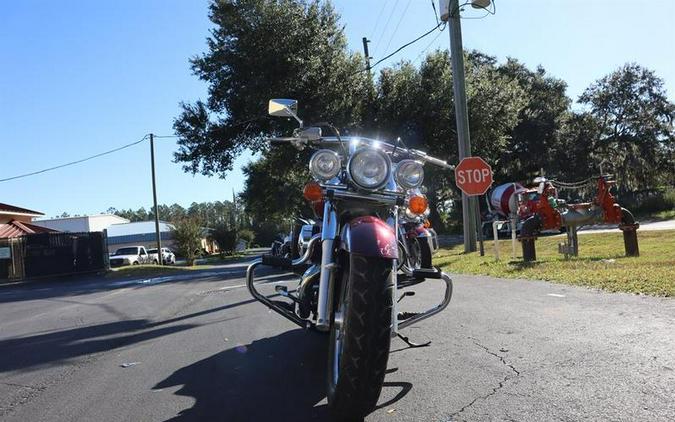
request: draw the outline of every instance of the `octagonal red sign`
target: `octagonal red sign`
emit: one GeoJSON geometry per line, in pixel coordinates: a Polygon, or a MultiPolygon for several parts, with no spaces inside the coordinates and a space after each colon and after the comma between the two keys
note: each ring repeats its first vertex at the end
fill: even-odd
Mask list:
{"type": "Polygon", "coordinates": [[[466,157],[455,167],[455,176],[456,184],[465,194],[470,196],[481,195],[485,193],[493,183],[492,170],[489,164],[479,157],[466,157]]]}

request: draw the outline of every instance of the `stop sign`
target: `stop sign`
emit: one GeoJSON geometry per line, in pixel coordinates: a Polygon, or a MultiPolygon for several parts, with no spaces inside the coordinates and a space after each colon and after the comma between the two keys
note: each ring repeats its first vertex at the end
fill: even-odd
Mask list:
{"type": "Polygon", "coordinates": [[[456,185],[468,196],[482,195],[486,192],[493,182],[491,166],[479,157],[466,157],[455,167],[455,175],[456,185]]]}

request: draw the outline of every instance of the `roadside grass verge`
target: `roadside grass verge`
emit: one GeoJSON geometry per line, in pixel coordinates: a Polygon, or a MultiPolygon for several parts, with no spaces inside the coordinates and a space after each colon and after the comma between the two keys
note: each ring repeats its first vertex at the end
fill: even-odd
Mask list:
{"type": "Polygon", "coordinates": [[[523,263],[521,244],[517,244],[517,260],[511,258],[511,240],[499,240],[500,262],[494,259],[494,244],[492,240],[485,241],[485,256],[481,257],[478,252],[463,254],[463,244],[441,249],[434,258],[434,264],[451,273],[465,273],[507,278],[536,279],[599,288],[614,292],[627,292],[671,297],[675,296],[675,230],[661,231],[638,231],[640,257],[625,257],[622,232],[613,233],[579,234],[579,256],[568,260],[558,253],[558,243],[565,241],[565,236],[540,237],[536,242],[537,254],[537,261],[533,263],[523,263]]]}
{"type": "Polygon", "coordinates": [[[181,274],[190,271],[207,268],[207,266],[195,266],[191,267],[183,266],[170,266],[148,265],[135,265],[131,266],[125,266],[112,269],[105,274],[105,277],[109,279],[144,278],[181,274]]]}
{"type": "Polygon", "coordinates": [[[223,257],[217,256],[210,256],[201,260],[193,266],[181,265],[167,265],[163,266],[155,265],[136,265],[113,268],[104,275],[109,279],[122,279],[145,278],[183,274],[191,271],[212,269],[215,265],[226,264],[237,259],[246,257],[246,254],[241,253],[223,257]]]}

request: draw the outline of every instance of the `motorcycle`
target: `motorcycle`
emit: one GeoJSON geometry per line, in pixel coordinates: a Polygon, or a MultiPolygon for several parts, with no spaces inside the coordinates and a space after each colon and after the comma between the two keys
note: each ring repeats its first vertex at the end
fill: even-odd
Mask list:
{"type": "Polygon", "coordinates": [[[432,268],[432,256],[438,249],[437,233],[431,228],[431,224],[426,218],[429,213],[428,207],[424,214],[420,216],[413,214],[406,208],[400,211],[399,220],[399,259],[402,265],[407,265],[408,269],[427,268],[432,268]]]}
{"type": "MultiPolygon", "coordinates": [[[[423,216],[428,207],[426,197],[420,193],[426,163],[448,169],[452,168],[444,161],[430,156],[420,151],[377,140],[353,137],[341,137],[338,130],[331,125],[321,124],[332,129],[334,136],[322,136],[322,127],[305,127],[297,114],[297,100],[275,99],[269,101],[269,115],[295,118],[300,124],[290,137],[270,138],[270,144],[288,144],[300,149],[309,148],[314,150],[308,167],[314,180],[305,186],[303,195],[313,205],[320,228],[308,241],[302,256],[295,259],[264,255],[247,268],[247,287],[254,298],[301,327],[329,333],[327,384],[328,407],[332,415],[338,420],[360,420],[375,407],[382,388],[392,338],[399,337],[413,348],[430,344],[416,344],[400,333],[402,329],[438,313],[447,307],[452,297],[452,279],[426,261],[424,266],[410,266],[410,261],[400,255],[401,247],[406,253],[406,223],[399,220],[401,213],[416,217],[423,216]],[[429,280],[440,280],[446,288],[442,301],[436,306],[423,312],[398,312],[398,301],[415,293],[407,291],[396,300],[397,290],[429,280]],[[280,284],[275,287],[277,295],[288,300],[276,300],[261,294],[256,288],[255,271],[261,264],[291,271],[307,266],[296,289],[292,292],[280,284]],[[398,260],[406,260],[405,265],[400,265],[398,260]]],[[[414,221],[411,227],[417,227],[419,221],[414,221]]]]}

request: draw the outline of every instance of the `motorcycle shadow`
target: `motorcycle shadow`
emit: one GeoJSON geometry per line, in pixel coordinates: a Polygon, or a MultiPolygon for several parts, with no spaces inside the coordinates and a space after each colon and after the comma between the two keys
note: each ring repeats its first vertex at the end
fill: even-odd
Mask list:
{"type": "Polygon", "coordinates": [[[250,345],[234,347],[175,371],[171,376],[157,384],[153,389],[162,389],[174,386],[183,386],[174,394],[195,398],[195,404],[189,409],[183,410],[170,421],[215,421],[318,420],[328,420],[328,412],[325,403],[326,391],[325,380],[327,349],[327,337],[323,334],[296,329],[275,336],[254,341],[250,345]]]}

